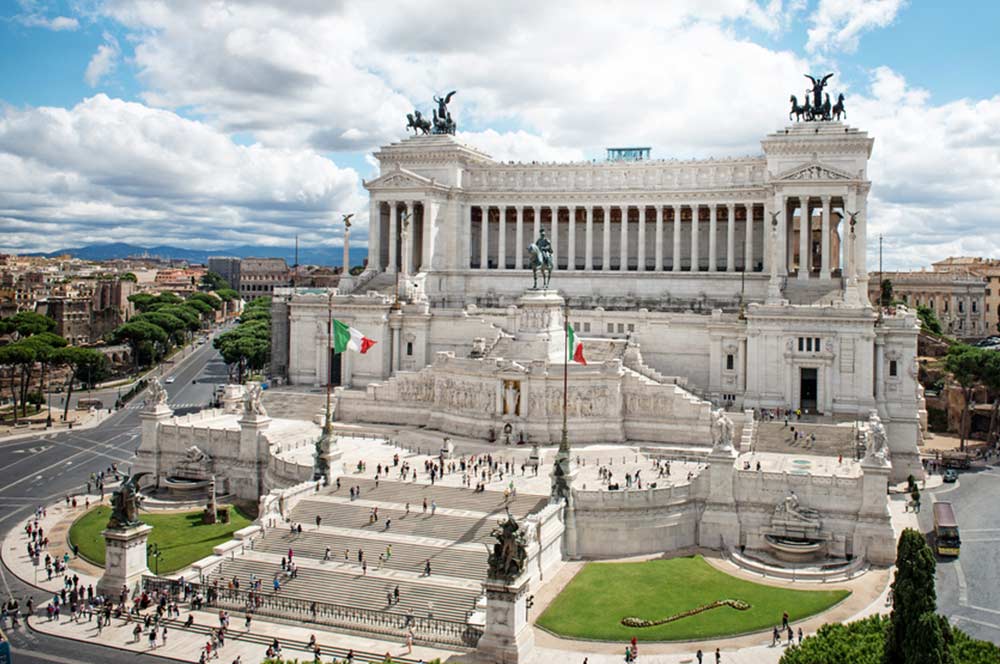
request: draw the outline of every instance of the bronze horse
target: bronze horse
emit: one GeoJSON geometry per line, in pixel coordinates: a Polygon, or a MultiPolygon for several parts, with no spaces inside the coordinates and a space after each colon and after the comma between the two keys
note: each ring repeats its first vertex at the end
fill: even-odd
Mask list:
{"type": "Polygon", "coordinates": [[[413,114],[407,114],[408,122],[406,128],[408,130],[413,128],[415,136],[416,135],[421,132],[425,135],[429,134],[431,129],[431,122],[423,117],[419,110],[415,110],[413,114]]]}
{"type": "Polygon", "coordinates": [[[844,119],[847,119],[846,109],[844,104],[845,98],[844,94],[839,94],[837,103],[833,106],[832,113],[834,120],[840,120],[842,115],[844,119]]]}

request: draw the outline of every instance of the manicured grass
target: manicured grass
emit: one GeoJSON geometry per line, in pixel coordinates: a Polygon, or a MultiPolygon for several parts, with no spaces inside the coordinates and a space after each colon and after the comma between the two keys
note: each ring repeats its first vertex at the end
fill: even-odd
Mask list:
{"type": "MultiPolygon", "coordinates": [[[[212,553],[213,547],[230,539],[233,532],[250,524],[251,520],[230,506],[230,522],[226,524],[201,525],[201,511],[178,513],[143,513],[140,519],[153,527],[147,543],[158,545],[160,550],[159,573],[164,574],[174,572],[212,553]]],[[[105,560],[105,544],[102,534],[112,511],[105,505],[91,510],[73,524],[69,533],[70,541],[78,546],[81,554],[90,561],[103,565],[105,560]]],[[[150,558],[149,566],[152,571],[156,569],[156,562],[150,558]]]]}
{"type": "Polygon", "coordinates": [[[782,614],[786,610],[793,621],[824,611],[849,595],[848,590],[811,591],[789,590],[755,583],[730,576],[712,567],[700,556],[630,563],[588,563],[536,621],[538,625],[562,636],[611,641],[626,641],[634,636],[641,641],[693,640],[768,629],[781,624],[782,614]],[[658,620],[723,599],[743,600],[751,605],[750,610],[740,611],[726,605],[661,625],[642,628],[626,627],[619,622],[625,617],[658,620]]]}

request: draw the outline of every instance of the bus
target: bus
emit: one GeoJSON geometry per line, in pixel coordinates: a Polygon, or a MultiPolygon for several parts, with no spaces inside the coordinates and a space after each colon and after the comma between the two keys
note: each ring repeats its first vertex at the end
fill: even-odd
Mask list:
{"type": "Polygon", "coordinates": [[[936,502],[933,507],[935,542],[937,554],[941,556],[952,556],[957,557],[959,554],[961,541],[957,522],[952,504],[948,502],[936,502]]]}

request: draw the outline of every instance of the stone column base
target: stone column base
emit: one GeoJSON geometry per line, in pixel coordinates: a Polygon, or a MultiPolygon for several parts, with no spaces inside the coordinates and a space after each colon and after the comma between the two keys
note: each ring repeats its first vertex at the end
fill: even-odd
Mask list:
{"type": "Polygon", "coordinates": [[[98,593],[111,597],[116,597],[124,585],[131,594],[136,583],[140,582],[143,575],[150,574],[147,565],[146,545],[151,526],[144,524],[139,526],[123,530],[107,529],[102,532],[106,542],[105,571],[97,586],[98,593]]]}
{"type": "Polygon", "coordinates": [[[477,660],[493,664],[524,664],[532,662],[535,657],[534,634],[527,617],[527,607],[526,603],[529,581],[527,575],[523,575],[512,583],[495,580],[487,580],[484,584],[486,595],[486,629],[477,646],[477,660]]]}

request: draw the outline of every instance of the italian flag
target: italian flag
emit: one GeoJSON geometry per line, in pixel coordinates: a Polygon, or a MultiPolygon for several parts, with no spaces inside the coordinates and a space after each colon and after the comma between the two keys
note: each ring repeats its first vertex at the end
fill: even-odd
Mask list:
{"type": "Polygon", "coordinates": [[[363,335],[360,331],[345,324],[338,320],[334,320],[334,351],[337,353],[343,353],[348,349],[356,351],[364,354],[377,342],[363,335]]]}
{"type": "Polygon", "coordinates": [[[585,365],[587,364],[584,354],[583,343],[577,339],[574,328],[567,320],[567,344],[568,356],[567,361],[571,360],[577,363],[585,365]]]}

